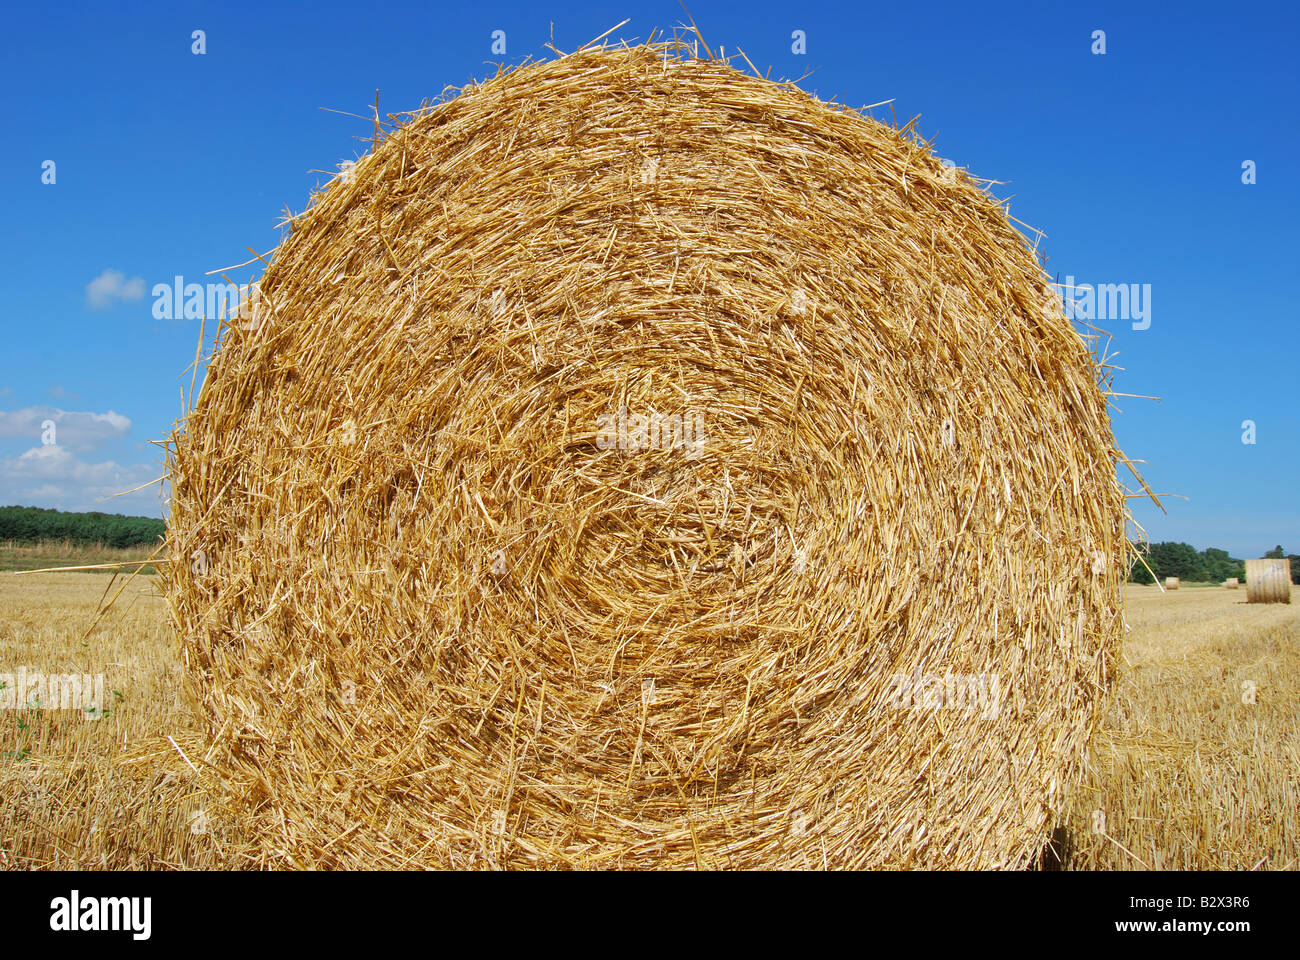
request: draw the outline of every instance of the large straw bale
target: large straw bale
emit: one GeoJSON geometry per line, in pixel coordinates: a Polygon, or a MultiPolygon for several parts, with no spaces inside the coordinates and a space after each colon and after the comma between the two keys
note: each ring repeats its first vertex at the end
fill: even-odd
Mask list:
{"type": "Polygon", "coordinates": [[[296,219],[261,280],[258,308],[225,327],[196,402],[170,448],[172,505],[168,593],[212,746],[205,756],[263,831],[266,863],[321,866],[1021,867],[1040,851],[1076,777],[1115,660],[1128,544],[1101,367],[1063,312],[1039,261],[982,183],[944,164],[909,132],[669,46],[587,50],[504,74],[406,118],[296,219]]]}
{"type": "Polygon", "coordinates": [[[1247,603],[1291,603],[1292,583],[1289,558],[1261,558],[1245,560],[1247,585],[1247,603]]]}

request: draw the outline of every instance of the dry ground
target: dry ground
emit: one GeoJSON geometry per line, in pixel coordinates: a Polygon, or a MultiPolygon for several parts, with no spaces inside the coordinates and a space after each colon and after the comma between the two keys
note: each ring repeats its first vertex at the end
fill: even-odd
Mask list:
{"type": "MultiPolygon", "coordinates": [[[[1244,590],[1186,589],[1164,595],[1153,587],[1132,587],[1127,617],[1131,627],[1107,720],[1073,810],[1058,834],[1070,869],[1296,869],[1300,832],[1300,605],[1246,605],[1244,590]]],[[[181,692],[183,667],[152,577],[136,577],[109,613],[84,637],[103,594],[123,584],[103,573],[17,575],[0,572],[0,675],[25,666],[48,673],[105,674],[107,714],[96,719],[82,711],[0,711],[0,868],[84,867],[193,868],[243,866],[249,849],[236,819],[225,809],[203,764],[204,743],[181,692]]]]}
{"type": "Polygon", "coordinates": [[[222,822],[220,809],[207,801],[207,778],[196,776],[178,751],[202,753],[202,739],[182,694],[181,660],[154,577],[136,576],[101,622],[83,638],[109,586],[115,592],[126,580],[101,573],[0,574],[0,675],[35,666],[43,673],[105,674],[105,715],[96,719],[76,710],[0,711],[0,868],[76,867],[199,868],[237,864],[238,844],[222,822]]]}
{"type": "MultiPolygon", "coordinates": [[[[17,543],[13,541],[0,541],[0,571],[17,571],[129,561],[150,558],[154,548],[147,546],[116,548],[100,544],[88,545],[78,544],[67,541],[46,541],[35,544],[17,543]]],[[[152,565],[142,565],[142,572],[148,574],[154,572],[152,565]]]]}
{"type": "Polygon", "coordinates": [[[1094,745],[1092,765],[1069,822],[1069,866],[1074,869],[1296,869],[1300,855],[1300,595],[1294,587],[1292,604],[1249,605],[1244,591],[1217,587],[1162,593],[1155,587],[1130,587],[1126,619],[1131,629],[1124,646],[1124,661],[1103,730],[1094,745]]]}

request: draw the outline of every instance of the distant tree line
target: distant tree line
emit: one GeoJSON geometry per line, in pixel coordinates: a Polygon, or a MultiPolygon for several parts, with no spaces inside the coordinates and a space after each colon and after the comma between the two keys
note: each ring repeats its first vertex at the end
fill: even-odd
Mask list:
{"type": "MultiPolygon", "coordinates": [[[[1191,582],[1219,582],[1235,577],[1245,583],[1245,565],[1243,560],[1231,557],[1223,549],[1211,548],[1198,552],[1192,545],[1181,542],[1162,542],[1142,546],[1142,559],[1135,559],[1128,578],[1133,583],[1148,584],[1153,582],[1152,572],[1161,580],[1170,576],[1191,582]]],[[[1293,583],[1300,583],[1300,556],[1287,554],[1279,544],[1262,556],[1266,558],[1290,558],[1293,583]]]]}
{"type": "Polygon", "coordinates": [[[165,523],[161,519],[96,512],[68,512],[32,507],[0,506],[0,540],[27,543],[50,540],[67,541],[80,545],[103,544],[117,548],[156,544],[165,531],[165,523]]]}

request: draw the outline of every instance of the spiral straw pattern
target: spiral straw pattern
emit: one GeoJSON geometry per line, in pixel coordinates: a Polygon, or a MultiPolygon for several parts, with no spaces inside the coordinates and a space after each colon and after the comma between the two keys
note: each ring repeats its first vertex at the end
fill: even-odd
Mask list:
{"type": "Polygon", "coordinates": [[[263,273],[256,308],[224,324],[198,398],[168,447],[172,491],[167,592],[212,746],[207,758],[260,825],[266,865],[372,867],[1021,867],[1045,844],[1098,718],[1121,631],[1120,590],[1128,548],[1103,369],[1065,316],[1036,255],[980,182],[939,160],[909,132],[662,42],[633,48],[596,47],[510,71],[401,119],[352,170],[315,196],[263,273]]]}

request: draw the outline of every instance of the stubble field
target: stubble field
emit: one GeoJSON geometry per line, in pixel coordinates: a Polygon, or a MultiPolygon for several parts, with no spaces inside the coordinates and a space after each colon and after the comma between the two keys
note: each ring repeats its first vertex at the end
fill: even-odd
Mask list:
{"type": "MultiPolygon", "coordinates": [[[[1247,605],[1245,591],[1211,587],[1162,593],[1155,587],[1129,587],[1126,618],[1130,627],[1105,724],[1093,745],[1089,769],[1042,865],[1077,870],[1154,869],[1296,869],[1300,858],[1300,708],[1300,605],[1247,605]]],[[[181,657],[153,577],[138,576],[96,624],[96,609],[124,580],[97,573],[15,575],[0,572],[0,681],[22,668],[44,674],[103,675],[103,703],[74,709],[0,710],[0,869],[111,868],[238,869],[250,863],[248,838],[205,765],[205,740],[185,698],[181,657]]]]}

